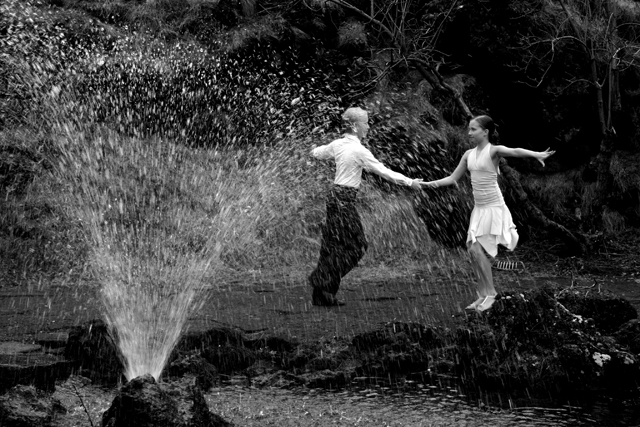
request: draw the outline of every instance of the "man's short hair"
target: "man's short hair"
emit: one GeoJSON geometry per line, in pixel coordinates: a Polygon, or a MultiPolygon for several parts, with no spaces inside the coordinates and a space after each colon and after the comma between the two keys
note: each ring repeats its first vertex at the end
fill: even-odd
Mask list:
{"type": "Polygon", "coordinates": [[[353,123],[353,124],[358,123],[368,123],[368,113],[360,107],[351,107],[346,110],[342,115],[342,119],[346,122],[353,123]]]}

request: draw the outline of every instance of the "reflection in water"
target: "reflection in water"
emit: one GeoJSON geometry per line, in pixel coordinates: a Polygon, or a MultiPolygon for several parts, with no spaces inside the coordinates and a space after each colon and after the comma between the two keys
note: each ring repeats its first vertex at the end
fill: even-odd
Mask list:
{"type": "MultiPolygon", "coordinates": [[[[314,389],[303,391],[305,395],[335,406],[344,406],[355,405],[353,409],[364,408],[373,419],[378,413],[382,422],[395,414],[401,423],[391,425],[413,426],[432,425],[503,426],[638,426],[640,418],[639,410],[614,410],[603,403],[587,408],[569,405],[557,406],[544,406],[539,401],[532,405],[523,401],[518,404],[503,396],[502,400],[506,405],[489,404],[484,400],[476,400],[462,393],[455,387],[443,387],[408,381],[402,389],[382,385],[331,392],[314,389]]],[[[496,395],[492,398],[499,400],[496,395]]]]}

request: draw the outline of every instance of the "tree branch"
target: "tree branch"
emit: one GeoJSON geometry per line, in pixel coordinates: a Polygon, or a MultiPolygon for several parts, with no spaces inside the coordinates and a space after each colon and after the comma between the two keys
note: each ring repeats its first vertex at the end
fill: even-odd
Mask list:
{"type": "Polygon", "coordinates": [[[576,235],[560,224],[550,219],[536,206],[531,202],[521,184],[519,173],[509,166],[503,158],[500,162],[500,169],[510,188],[513,189],[516,200],[530,215],[534,220],[540,224],[546,229],[554,233],[562,239],[572,252],[580,255],[585,253],[587,242],[585,237],[581,235],[576,235]]]}
{"type": "Polygon", "coordinates": [[[398,42],[396,37],[392,31],[383,23],[372,16],[363,11],[356,7],[342,0],[327,0],[341,6],[357,14],[361,17],[376,25],[386,34],[390,37],[395,47],[401,50],[401,46],[398,42]]]}
{"type": "Polygon", "coordinates": [[[433,87],[440,88],[452,96],[454,100],[464,113],[467,119],[474,117],[459,92],[447,83],[442,76],[434,66],[423,59],[413,56],[407,56],[406,49],[406,43],[403,35],[399,33],[396,35],[382,22],[376,19],[372,16],[343,0],[327,0],[333,3],[341,6],[355,13],[364,19],[376,25],[386,34],[390,37],[395,48],[398,49],[400,56],[404,58],[415,66],[418,71],[433,87]]]}
{"type": "Polygon", "coordinates": [[[445,81],[441,74],[437,71],[433,65],[419,58],[408,58],[414,64],[418,70],[432,86],[443,89],[451,95],[456,103],[464,113],[467,119],[474,117],[469,108],[464,101],[460,93],[445,81]]]}

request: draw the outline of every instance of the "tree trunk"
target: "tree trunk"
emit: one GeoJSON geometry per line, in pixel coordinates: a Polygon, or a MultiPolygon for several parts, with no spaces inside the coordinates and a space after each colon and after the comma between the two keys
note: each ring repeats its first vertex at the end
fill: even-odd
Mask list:
{"type": "Polygon", "coordinates": [[[553,233],[559,237],[565,243],[572,254],[581,255],[587,252],[587,241],[585,237],[579,234],[575,234],[563,226],[548,218],[538,207],[533,204],[524,190],[520,182],[520,177],[517,171],[511,168],[503,158],[500,163],[500,168],[507,184],[514,192],[518,204],[523,207],[533,220],[544,227],[544,229],[553,233]]]}
{"type": "Polygon", "coordinates": [[[378,20],[374,18],[373,1],[371,3],[371,13],[370,15],[354,6],[342,0],[328,0],[333,3],[337,4],[357,14],[372,24],[376,25],[382,31],[389,36],[392,43],[397,50],[400,56],[408,59],[416,68],[420,73],[434,88],[438,88],[443,90],[449,94],[462,111],[467,119],[471,119],[473,116],[469,108],[466,104],[461,94],[454,88],[446,82],[442,76],[434,66],[428,62],[422,59],[413,57],[407,58],[407,43],[403,34],[397,34],[378,20]]]}
{"type": "Polygon", "coordinates": [[[615,134],[611,131],[607,131],[601,140],[598,153],[595,160],[596,164],[597,177],[596,186],[596,198],[594,205],[602,207],[606,206],[608,201],[608,196],[611,192],[613,182],[613,178],[611,174],[610,167],[615,138],[615,134]]]}
{"type": "Polygon", "coordinates": [[[474,117],[462,96],[457,90],[447,83],[439,72],[431,65],[423,61],[416,59],[412,59],[412,61],[422,76],[435,88],[443,90],[449,94],[464,114],[466,119],[469,120],[474,117]]]}

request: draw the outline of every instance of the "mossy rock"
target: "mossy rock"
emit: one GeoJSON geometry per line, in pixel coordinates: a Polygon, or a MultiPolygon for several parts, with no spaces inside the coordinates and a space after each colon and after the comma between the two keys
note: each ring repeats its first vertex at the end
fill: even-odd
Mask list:
{"type": "Polygon", "coordinates": [[[117,332],[109,329],[108,325],[101,320],[95,319],[85,324],[74,328],[70,331],[64,354],[67,359],[73,362],[78,372],[96,382],[108,385],[117,384],[123,377],[124,367],[119,356],[119,351],[115,343],[117,332]]]}
{"type": "Polygon", "coordinates": [[[558,297],[558,301],[564,305],[567,309],[575,314],[592,319],[596,328],[603,334],[609,334],[618,331],[622,325],[638,317],[637,311],[629,301],[608,291],[583,293],[577,290],[574,291],[566,290],[558,297]]]}
{"type": "Polygon", "coordinates": [[[620,344],[628,347],[630,351],[636,354],[640,354],[640,320],[636,319],[632,319],[620,327],[614,336],[620,344]]]}
{"type": "MultiPolygon", "coordinates": [[[[570,294],[565,290],[549,287],[523,292],[505,291],[490,311],[478,316],[471,316],[465,325],[457,329],[451,336],[455,346],[451,356],[456,362],[456,373],[469,385],[490,389],[527,390],[532,393],[551,393],[556,395],[578,391],[587,393],[599,390],[615,391],[614,383],[622,383],[627,391],[637,389],[636,385],[640,377],[635,355],[628,352],[615,339],[604,334],[602,330],[611,330],[616,323],[599,323],[604,329],[597,327],[597,321],[586,315],[593,312],[586,309],[580,315],[572,311],[586,307],[592,310],[600,304],[610,304],[614,307],[626,307],[625,303],[609,296],[570,294]]],[[[632,315],[629,311],[621,310],[620,318],[632,315]]],[[[625,337],[634,336],[631,328],[625,337]]]]}

